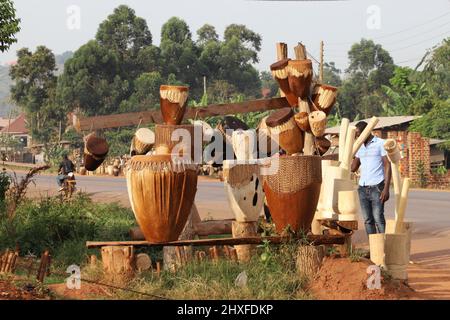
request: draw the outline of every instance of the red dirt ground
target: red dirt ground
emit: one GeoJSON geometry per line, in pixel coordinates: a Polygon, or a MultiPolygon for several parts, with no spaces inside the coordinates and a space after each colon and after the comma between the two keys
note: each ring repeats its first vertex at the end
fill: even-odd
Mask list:
{"type": "Polygon", "coordinates": [[[311,286],[310,291],[315,298],[321,300],[396,300],[425,299],[425,297],[415,291],[403,282],[394,280],[382,279],[381,289],[375,289],[371,290],[367,288],[367,280],[369,275],[367,273],[367,267],[373,264],[367,259],[362,259],[358,262],[351,262],[348,258],[327,257],[323,260],[323,264],[311,286]]]}
{"type": "Polygon", "coordinates": [[[13,284],[9,281],[5,280],[0,280],[0,300],[49,300],[50,298],[49,296],[37,293],[34,288],[30,287],[29,289],[25,288],[26,287],[21,288],[13,284]]]}

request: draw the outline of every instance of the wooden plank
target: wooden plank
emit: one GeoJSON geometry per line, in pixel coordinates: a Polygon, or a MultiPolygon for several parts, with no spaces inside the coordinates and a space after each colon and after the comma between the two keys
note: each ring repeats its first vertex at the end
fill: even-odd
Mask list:
{"type": "MultiPolygon", "coordinates": [[[[180,240],[171,242],[155,243],[144,241],[86,241],[86,248],[91,248],[107,246],[182,246],[215,246],[232,245],[255,244],[261,244],[267,240],[274,244],[279,244],[287,242],[290,239],[286,237],[273,236],[271,237],[256,237],[234,238],[201,239],[191,240],[180,240]]],[[[315,244],[313,245],[334,244],[343,244],[346,238],[342,235],[307,235],[306,241],[315,244]]]]}
{"type": "MultiPolygon", "coordinates": [[[[121,127],[143,125],[151,123],[162,123],[162,118],[160,110],[156,109],[157,110],[108,115],[88,117],[85,117],[71,113],[68,116],[69,124],[73,126],[78,132],[121,127]]],[[[286,99],[282,97],[281,98],[261,99],[237,103],[221,104],[214,104],[206,107],[188,108],[186,113],[184,119],[201,119],[209,117],[244,113],[270,110],[290,107],[286,99]]]]}

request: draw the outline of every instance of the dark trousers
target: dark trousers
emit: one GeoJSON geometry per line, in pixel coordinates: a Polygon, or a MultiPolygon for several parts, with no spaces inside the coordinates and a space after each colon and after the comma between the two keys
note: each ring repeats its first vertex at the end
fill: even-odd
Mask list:
{"type": "Polygon", "coordinates": [[[365,227],[367,234],[385,233],[384,203],[380,200],[380,196],[384,188],[384,181],[379,184],[372,186],[359,186],[358,190],[361,207],[361,212],[364,219],[365,227]]]}

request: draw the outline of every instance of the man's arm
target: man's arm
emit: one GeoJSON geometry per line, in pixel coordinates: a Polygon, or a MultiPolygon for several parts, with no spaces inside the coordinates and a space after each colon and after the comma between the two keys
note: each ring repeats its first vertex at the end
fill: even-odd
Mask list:
{"type": "Polygon", "coordinates": [[[357,157],[355,157],[352,162],[351,167],[351,172],[356,172],[359,168],[361,163],[359,158],[357,157]]]}
{"type": "Polygon", "coordinates": [[[380,199],[384,204],[384,202],[388,201],[390,194],[389,196],[389,191],[391,179],[391,167],[390,162],[387,157],[388,156],[383,156],[382,159],[383,159],[384,171],[384,182],[385,180],[384,189],[380,195],[380,199]]]}

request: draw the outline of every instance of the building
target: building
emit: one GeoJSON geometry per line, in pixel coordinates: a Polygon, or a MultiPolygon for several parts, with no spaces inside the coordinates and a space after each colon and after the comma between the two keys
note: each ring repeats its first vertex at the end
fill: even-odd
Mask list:
{"type": "MultiPolygon", "coordinates": [[[[418,116],[396,116],[392,117],[379,117],[379,121],[373,132],[376,135],[384,139],[392,138],[396,140],[400,148],[402,157],[400,164],[400,172],[403,177],[409,176],[415,185],[422,185],[426,184],[433,187],[446,188],[450,188],[450,170],[446,174],[442,175],[435,172],[436,168],[443,166],[448,169],[450,168],[450,153],[439,148],[439,144],[443,143],[443,140],[431,139],[421,136],[420,133],[408,131],[411,123],[418,116]]],[[[332,139],[333,152],[336,153],[338,148],[339,126],[326,129],[326,133],[330,135],[332,139]]],[[[354,125],[359,121],[355,121],[350,124],[354,125]]],[[[370,118],[363,121],[369,122],[370,118]]]]}
{"type": "Polygon", "coordinates": [[[25,116],[22,112],[17,118],[9,120],[4,118],[0,120],[0,126],[5,125],[0,130],[0,134],[5,134],[10,135],[17,139],[20,143],[20,147],[28,148],[31,143],[31,136],[29,135],[29,131],[27,127],[27,121],[25,116]]]}

